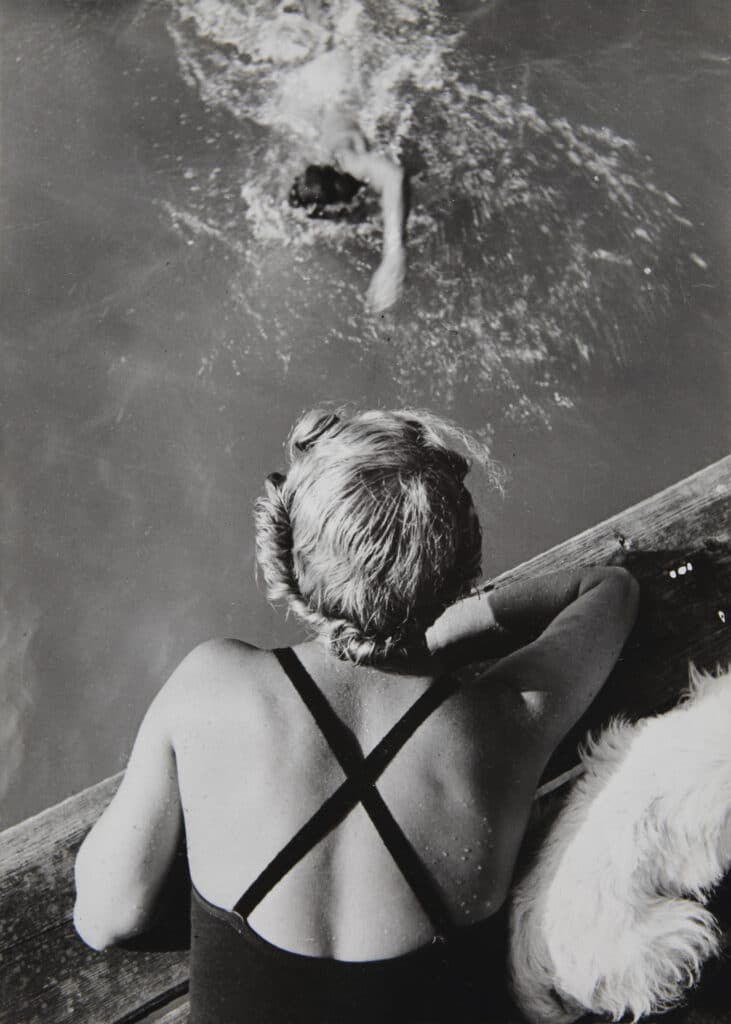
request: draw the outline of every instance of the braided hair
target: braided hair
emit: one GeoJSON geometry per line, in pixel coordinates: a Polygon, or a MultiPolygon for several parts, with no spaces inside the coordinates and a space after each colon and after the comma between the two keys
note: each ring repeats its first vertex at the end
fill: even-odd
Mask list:
{"type": "Polygon", "coordinates": [[[481,572],[481,529],[464,480],[471,463],[447,444],[445,438],[457,436],[473,457],[488,465],[496,483],[499,477],[483,446],[431,414],[407,410],[346,413],[318,409],[304,414],[294,427],[288,442],[289,469],[286,474],[271,473],[255,506],[257,560],[271,601],[282,601],[340,658],[360,664],[377,664],[395,656],[407,656],[423,647],[425,630],[448,604],[466,592],[481,572]]]}

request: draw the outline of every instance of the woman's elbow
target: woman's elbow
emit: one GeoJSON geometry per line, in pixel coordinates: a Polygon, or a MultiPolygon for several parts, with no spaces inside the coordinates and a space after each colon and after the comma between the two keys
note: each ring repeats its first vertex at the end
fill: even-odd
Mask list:
{"type": "Polygon", "coordinates": [[[94,861],[88,848],[82,845],[76,860],[75,871],[76,896],[73,914],[73,923],[79,937],[91,948],[101,951],[144,930],[147,917],[143,902],[130,893],[124,893],[107,872],[100,872],[98,863],[94,861]]]}
{"type": "Polygon", "coordinates": [[[124,940],[139,934],[146,927],[147,915],[140,907],[130,903],[126,907],[123,901],[117,902],[112,906],[100,898],[96,900],[83,893],[78,895],[74,906],[73,921],[76,932],[85,944],[97,951],[103,951],[124,940]]]}
{"type": "Polygon", "coordinates": [[[97,908],[91,908],[78,898],[74,904],[73,919],[74,927],[78,935],[85,944],[96,951],[104,951],[117,941],[117,937],[107,923],[100,919],[97,908]]]}

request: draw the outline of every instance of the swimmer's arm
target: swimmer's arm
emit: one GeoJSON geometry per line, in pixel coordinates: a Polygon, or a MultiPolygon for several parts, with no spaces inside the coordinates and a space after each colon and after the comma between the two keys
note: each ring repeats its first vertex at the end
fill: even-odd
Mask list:
{"type": "Polygon", "coordinates": [[[639,588],[631,574],[619,567],[595,567],[580,570],[555,573],[477,594],[451,606],[427,632],[427,645],[434,652],[481,635],[487,636],[497,628],[531,640],[527,645],[502,659],[485,674],[484,682],[499,681],[536,696],[557,734],[561,734],[580,716],[606,680],[619,655],[636,618],[639,588]]]}
{"type": "Polygon", "coordinates": [[[404,247],[405,210],[404,195],[404,172],[400,166],[384,156],[368,151],[360,153],[347,151],[338,154],[338,160],[344,171],[359,180],[365,181],[381,195],[384,223],[384,254],[390,250],[404,247]]]}
{"type": "Polygon", "coordinates": [[[150,920],[163,883],[177,851],[182,822],[175,757],[171,739],[171,721],[174,716],[177,682],[195,670],[196,652],[192,653],[179,667],[152,703],[140,727],[122,783],[111,803],[82,843],[75,864],[76,894],[74,921],[77,932],[87,945],[100,950],[142,932],[150,920]]]}
{"type": "Polygon", "coordinates": [[[342,169],[359,180],[364,180],[380,194],[383,219],[383,245],[381,262],[372,279],[369,289],[367,303],[373,311],[378,312],[391,306],[399,297],[402,289],[406,266],[405,231],[406,210],[404,194],[405,182],[403,168],[384,156],[367,151],[358,152],[347,150],[338,154],[338,160],[342,169]]]}

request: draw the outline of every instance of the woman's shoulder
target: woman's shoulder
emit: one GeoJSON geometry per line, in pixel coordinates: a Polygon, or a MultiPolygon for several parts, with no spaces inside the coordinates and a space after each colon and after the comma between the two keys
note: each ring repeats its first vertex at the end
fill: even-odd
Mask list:
{"type": "Polygon", "coordinates": [[[189,652],[173,672],[161,690],[155,702],[166,719],[173,724],[192,713],[199,715],[203,709],[224,706],[221,698],[234,695],[239,699],[245,699],[247,693],[257,690],[261,681],[262,669],[271,659],[271,653],[238,639],[222,638],[213,638],[200,643],[189,652]]]}
{"type": "Polygon", "coordinates": [[[225,676],[228,672],[245,670],[250,663],[270,653],[240,639],[215,637],[201,642],[190,651],[179,665],[174,674],[191,681],[195,678],[201,681],[217,678],[221,673],[225,676]]]}

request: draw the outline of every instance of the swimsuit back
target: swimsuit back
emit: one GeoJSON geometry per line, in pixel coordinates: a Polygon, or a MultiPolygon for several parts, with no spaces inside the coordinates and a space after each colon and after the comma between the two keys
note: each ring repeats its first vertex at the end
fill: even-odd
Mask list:
{"type": "Polygon", "coordinates": [[[443,677],[426,690],[389,731],[367,757],[363,755],[355,738],[339,719],[319,688],[291,649],[279,649],[274,652],[281,666],[307,707],[346,776],[346,780],[297,833],[252,883],[236,904],[235,912],[245,919],[284,876],[360,802],[439,936],[445,937],[451,929],[450,914],[442,894],[380,795],[375,782],[410,737],[423,722],[454,690],[456,684],[448,677],[443,677]]]}
{"type": "Polygon", "coordinates": [[[456,688],[449,677],[441,677],[422,694],[366,757],[292,650],[283,648],[274,653],[326,740],[347,778],[253,881],[231,912],[214,906],[194,890],[192,913],[191,973],[191,1024],[367,1024],[406,1024],[420,1022],[476,1022],[504,1012],[504,995],[496,996],[495,988],[502,989],[505,925],[503,912],[468,927],[455,928],[444,896],[381,797],[375,782],[419,726],[456,688]],[[269,943],[249,926],[247,918],[277,883],[360,803],[433,926],[435,939],[429,944],[402,956],[367,962],[349,962],[292,953],[269,943]],[[490,962],[498,967],[491,979],[490,962]]]}

